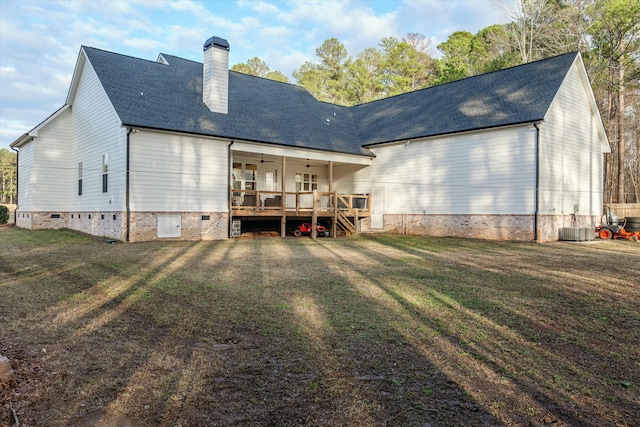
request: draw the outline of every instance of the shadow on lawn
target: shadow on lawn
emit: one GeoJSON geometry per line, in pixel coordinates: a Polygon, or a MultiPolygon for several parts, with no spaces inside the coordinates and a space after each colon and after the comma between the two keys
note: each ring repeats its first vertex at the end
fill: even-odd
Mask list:
{"type": "MultiPolygon", "coordinates": [[[[552,246],[539,246],[535,252],[548,262],[557,262],[562,271],[545,270],[541,273],[531,269],[531,259],[514,257],[506,252],[498,258],[479,249],[487,243],[469,240],[467,247],[443,252],[438,246],[447,239],[434,239],[435,251],[425,247],[418,249],[399,236],[379,236],[371,239],[401,252],[404,262],[424,265],[425,275],[418,277],[404,276],[410,287],[377,281],[377,285],[396,301],[405,313],[440,333],[440,339],[424,350],[429,360],[438,360],[444,364],[443,370],[466,389],[503,422],[511,424],[559,422],[571,425],[600,425],[604,422],[616,424],[622,419],[631,424],[640,414],[632,392],[620,384],[635,383],[639,378],[633,362],[621,363],[620,356],[635,359],[638,352],[630,349],[629,344],[638,341],[638,289],[632,286],[633,273],[611,269],[611,275],[602,274],[603,270],[594,266],[595,277],[591,278],[585,270],[584,254],[575,255],[579,259],[578,268],[567,259],[572,256],[552,246]],[[439,311],[418,302],[420,298],[430,300],[445,311],[439,311]],[[444,326],[441,319],[455,316],[444,326]]],[[[377,250],[364,249],[363,255],[384,264],[390,261],[377,250]]],[[[638,256],[623,254],[624,258],[637,264],[638,256]]],[[[501,252],[499,243],[490,243],[493,252],[501,252]]],[[[422,245],[431,239],[421,239],[422,245]]]]}
{"type": "MultiPolygon", "coordinates": [[[[548,424],[597,425],[599,412],[613,408],[600,396],[588,396],[591,386],[578,384],[589,378],[591,364],[608,362],[588,343],[579,342],[580,319],[594,294],[576,294],[554,285],[569,278],[560,275],[549,284],[513,256],[509,269],[477,252],[484,245],[496,255],[510,256],[501,244],[466,244],[458,240],[408,243],[400,237],[315,241],[300,239],[184,243],[180,242],[103,246],[95,242],[65,246],[64,254],[52,243],[47,261],[37,267],[28,255],[4,271],[11,282],[2,286],[19,286],[34,292],[33,303],[16,301],[6,333],[15,332],[14,347],[34,347],[39,354],[33,358],[47,373],[29,388],[29,405],[17,406],[24,424],[79,425],[103,423],[119,425],[448,425],[548,424]],[[527,301],[541,306],[511,305],[499,298],[500,292],[525,292],[512,281],[535,284],[545,295],[527,295],[527,301]],[[555,311],[571,314],[556,320],[572,319],[569,330],[561,331],[553,324],[555,311]],[[20,343],[19,329],[37,341],[20,343]]],[[[612,395],[624,401],[629,395],[610,388],[612,395]]],[[[614,296],[615,284],[604,287],[614,296]]],[[[618,307],[633,310],[633,302],[618,307]]]]}
{"type": "MultiPolygon", "coordinates": [[[[80,425],[103,423],[115,425],[360,425],[488,424],[498,424],[462,389],[445,376],[388,323],[387,308],[354,292],[355,284],[341,271],[332,271],[332,259],[317,259],[317,248],[295,242],[275,245],[267,241],[248,244],[235,241],[220,243],[180,243],[107,246],[88,256],[83,245],[65,247],[66,253],[21,279],[21,284],[52,293],[45,299],[33,300],[38,307],[22,321],[14,319],[13,329],[21,329],[37,339],[29,344],[16,342],[17,346],[36,348],[35,363],[45,372],[31,386],[28,405],[15,404],[23,424],[80,425]]],[[[52,245],[51,254],[60,249],[52,245]]]]}

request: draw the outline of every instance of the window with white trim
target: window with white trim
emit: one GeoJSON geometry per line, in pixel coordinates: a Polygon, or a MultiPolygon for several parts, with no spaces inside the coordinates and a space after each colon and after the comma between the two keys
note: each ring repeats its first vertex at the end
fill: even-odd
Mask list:
{"type": "Polygon", "coordinates": [[[312,191],[318,189],[318,174],[302,173],[296,173],[295,177],[296,191],[301,192],[299,191],[306,192],[312,191]]]}
{"type": "Polygon", "coordinates": [[[102,192],[104,193],[108,192],[108,173],[109,167],[108,165],[109,161],[108,156],[108,152],[107,154],[103,154],[102,159],[102,192]]]}
{"type": "Polygon", "coordinates": [[[78,164],[78,195],[81,196],[83,191],[83,185],[82,187],[83,179],[83,164],[84,163],[80,162],[78,164]]]}

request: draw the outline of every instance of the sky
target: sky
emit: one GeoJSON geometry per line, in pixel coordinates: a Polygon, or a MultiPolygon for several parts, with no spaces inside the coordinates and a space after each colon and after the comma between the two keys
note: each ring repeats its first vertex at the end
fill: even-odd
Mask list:
{"type": "Polygon", "coordinates": [[[344,44],[349,54],[354,57],[366,48],[377,47],[383,37],[401,37],[413,31],[432,39],[433,55],[438,56],[436,46],[447,39],[452,32],[462,30],[474,33],[487,26],[505,22],[505,12],[501,6],[514,0],[395,0],[291,1],[257,0],[176,1],[160,0],[118,1],[85,0],[63,1],[0,0],[0,148],[5,148],[23,134],[31,130],[59,108],[64,105],[80,48],[84,45],[145,59],[156,60],[160,52],[202,62],[202,47],[205,40],[214,35],[227,39],[230,45],[230,66],[259,56],[271,69],[281,71],[293,81],[290,73],[307,61],[316,62],[315,50],[327,39],[336,38],[344,44]]]}

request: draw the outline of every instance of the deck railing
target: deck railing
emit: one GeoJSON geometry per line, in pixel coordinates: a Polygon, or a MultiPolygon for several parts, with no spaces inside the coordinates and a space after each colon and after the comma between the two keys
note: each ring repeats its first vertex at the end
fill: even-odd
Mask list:
{"type": "Polygon", "coordinates": [[[349,194],[325,192],[286,192],[283,204],[283,193],[278,191],[232,190],[230,203],[232,211],[283,211],[313,212],[314,208],[314,193],[316,198],[315,208],[319,211],[334,211],[336,206],[339,211],[353,212],[355,208],[361,213],[367,213],[370,208],[370,194],[349,194]]]}

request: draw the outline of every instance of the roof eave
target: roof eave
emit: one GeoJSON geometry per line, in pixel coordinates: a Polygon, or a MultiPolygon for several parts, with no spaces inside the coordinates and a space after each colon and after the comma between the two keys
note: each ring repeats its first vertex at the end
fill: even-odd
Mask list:
{"type": "Polygon", "coordinates": [[[318,148],[285,144],[276,142],[256,140],[223,135],[193,132],[162,128],[130,123],[122,123],[122,127],[127,127],[162,132],[185,135],[193,135],[202,137],[223,139],[231,141],[234,140],[240,140],[251,143],[262,144],[267,144],[290,148],[299,148],[309,150],[320,151],[343,154],[353,155],[371,158],[376,158],[375,154],[363,145],[359,147],[367,151],[364,153],[358,153],[346,151],[334,150],[325,150],[318,148]]]}
{"type": "Polygon", "coordinates": [[[9,145],[12,148],[18,148],[34,139],[35,139],[36,136],[32,135],[29,134],[31,133],[25,133],[18,138],[9,145]]]}
{"type": "Polygon", "coordinates": [[[499,129],[527,125],[534,123],[540,123],[544,121],[544,117],[536,118],[523,121],[494,126],[490,126],[466,129],[456,131],[433,134],[419,135],[410,137],[406,137],[394,140],[384,141],[367,144],[363,144],[363,147],[372,147],[403,142],[410,140],[414,140],[431,138],[475,132],[479,132],[494,129],[499,129]]]}

